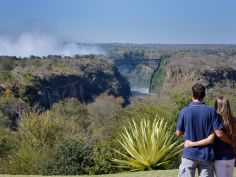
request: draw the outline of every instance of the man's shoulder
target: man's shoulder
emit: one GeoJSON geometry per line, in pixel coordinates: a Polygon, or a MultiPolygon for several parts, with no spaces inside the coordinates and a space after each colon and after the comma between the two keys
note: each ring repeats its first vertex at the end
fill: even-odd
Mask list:
{"type": "Polygon", "coordinates": [[[180,113],[183,113],[189,110],[189,106],[187,106],[183,108],[180,110],[180,113]]]}
{"type": "MultiPolygon", "coordinates": [[[[200,110],[206,112],[210,113],[214,113],[215,111],[215,109],[214,108],[209,106],[205,104],[200,106],[204,109],[202,109],[200,110]]],[[[181,114],[186,113],[192,110],[195,106],[193,106],[189,105],[185,107],[180,110],[180,112],[181,114]]]]}

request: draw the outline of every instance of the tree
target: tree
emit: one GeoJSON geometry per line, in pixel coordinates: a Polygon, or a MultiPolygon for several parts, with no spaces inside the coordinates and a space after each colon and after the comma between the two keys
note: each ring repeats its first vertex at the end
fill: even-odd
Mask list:
{"type": "Polygon", "coordinates": [[[16,58],[8,57],[2,57],[4,58],[0,58],[0,68],[3,70],[10,71],[15,68],[16,65],[14,61],[15,59],[16,58]]]}

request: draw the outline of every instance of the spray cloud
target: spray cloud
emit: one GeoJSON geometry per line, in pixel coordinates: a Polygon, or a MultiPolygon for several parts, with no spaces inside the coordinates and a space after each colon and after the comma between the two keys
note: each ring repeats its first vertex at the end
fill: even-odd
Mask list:
{"type": "Polygon", "coordinates": [[[28,57],[31,55],[39,56],[56,55],[72,56],[78,54],[78,55],[97,54],[104,54],[104,50],[103,52],[97,45],[87,44],[81,44],[70,42],[62,42],[50,35],[44,33],[32,32],[27,32],[20,35],[15,39],[11,39],[10,37],[4,36],[0,36],[0,55],[5,55],[21,57],[28,57]]]}

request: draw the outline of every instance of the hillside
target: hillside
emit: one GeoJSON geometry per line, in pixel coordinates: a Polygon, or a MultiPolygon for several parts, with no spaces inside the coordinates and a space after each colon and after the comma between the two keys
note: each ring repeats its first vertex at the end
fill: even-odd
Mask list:
{"type": "Polygon", "coordinates": [[[207,86],[207,88],[221,88],[225,87],[234,88],[236,81],[236,62],[235,58],[236,57],[207,55],[190,53],[180,53],[170,58],[167,67],[167,73],[165,82],[164,87],[167,88],[182,84],[185,82],[200,82],[207,86]]]}
{"type": "Polygon", "coordinates": [[[58,101],[67,97],[74,97],[79,99],[83,103],[87,103],[92,101],[99,95],[105,92],[116,97],[120,96],[123,97],[126,102],[128,102],[130,91],[129,85],[125,78],[121,76],[116,67],[111,63],[104,60],[84,58],[78,59],[62,59],[58,58],[50,59],[14,59],[12,62],[11,59],[2,57],[2,65],[1,70],[3,70],[0,77],[0,94],[4,95],[7,92],[13,94],[14,97],[21,98],[26,101],[28,101],[32,104],[38,103],[43,106],[47,107],[58,101]],[[11,65],[12,68],[6,69],[6,65],[11,65]]]}

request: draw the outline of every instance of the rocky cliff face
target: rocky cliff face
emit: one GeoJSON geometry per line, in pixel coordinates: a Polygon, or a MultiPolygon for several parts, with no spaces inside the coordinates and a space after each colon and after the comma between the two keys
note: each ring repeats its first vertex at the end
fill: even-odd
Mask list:
{"type": "Polygon", "coordinates": [[[234,88],[236,85],[236,63],[234,58],[213,56],[200,56],[202,57],[197,56],[193,57],[194,56],[180,56],[173,58],[171,58],[167,67],[166,79],[163,87],[168,88],[172,87],[186,83],[194,83],[198,82],[204,84],[208,88],[220,88],[225,87],[234,88]]]}
{"type": "Polygon", "coordinates": [[[202,73],[202,76],[206,79],[207,83],[207,86],[210,87],[221,86],[219,85],[230,87],[230,88],[234,88],[236,85],[236,70],[232,68],[229,68],[225,69],[221,69],[211,70],[207,70],[202,73]]]}
{"type": "Polygon", "coordinates": [[[39,102],[46,107],[51,105],[56,102],[65,98],[70,97],[79,98],[80,102],[85,103],[92,102],[96,97],[102,93],[106,92],[110,95],[117,97],[119,96],[124,98],[125,102],[128,102],[130,91],[129,85],[127,81],[119,74],[116,68],[114,68],[114,75],[107,75],[103,72],[87,73],[86,77],[81,77],[74,75],[56,75],[44,80],[40,80],[40,90],[38,93],[39,102]]]}
{"type": "Polygon", "coordinates": [[[23,94],[32,104],[37,102],[41,105],[45,107],[49,107],[54,103],[65,98],[69,97],[73,97],[79,99],[82,103],[86,103],[91,102],[99,95],[105,92],[116,97],[124,97],[125,103],[129,103],[130,89],[129,84],[127,80],[123,77],[121,75],[118,70],[113,64],[106,61],[98,60],[70,60],[60,60],[53,64],[49,61],[42,61],[42,66],[35,68],[28,68],[16,67],[15,72],[19,74],[17,78],[22,78],[19,80],[23,80],[28,77],[30,72],[31,81],[28,85],[26,81],[24,84],[23,94]]]}

